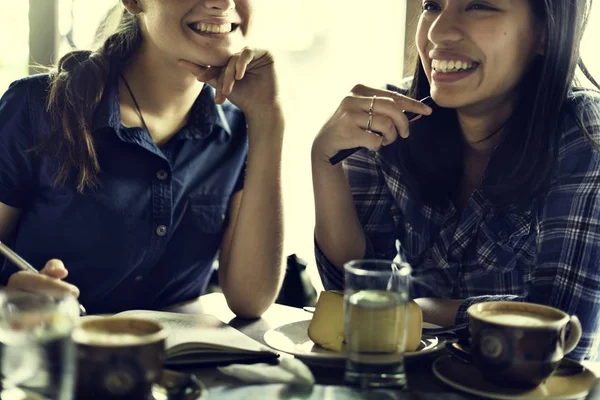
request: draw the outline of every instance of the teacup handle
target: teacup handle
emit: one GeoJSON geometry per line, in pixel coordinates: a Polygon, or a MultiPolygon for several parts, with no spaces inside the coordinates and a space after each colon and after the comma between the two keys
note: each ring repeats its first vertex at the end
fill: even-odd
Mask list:
{"type": "Polygon", "coordinates": [[[582,335],[582,328],[579,320],[576,316],[572,315],[570,318],[570,330],[568,338],[566,340],[564,351],[565,355],[569,353],[574,350],[578,343],[582,335]]]}

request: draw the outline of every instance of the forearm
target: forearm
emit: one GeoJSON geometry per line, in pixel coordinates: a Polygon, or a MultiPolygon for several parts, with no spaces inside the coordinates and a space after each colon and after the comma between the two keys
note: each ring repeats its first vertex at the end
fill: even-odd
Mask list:
{"type": "Polygon", "coordinates": [[[436,324],[442,326],[450,326],[454,324],[458,310],[464,300],[439,299],[437,298],[419,298],[414,300],[421,308],[423,315],[423,320],[426,322],[436,324]]]}
{"type": "Polygon", "coordinates": [[[323,253],[334,266],[341,269],[344,263],[350,260],[362,258],[365,254],[366,244],[364,232],[359,220],[353,200],[350,187],[340,164],[334,166],[320,156],[313,146],[312,159],[313,186],[315,202],[315,237],[323,253]]]}
{"type": "Polygon", "coordinates": [[[283,228],[281,181],[281,156],[284,124],[279,111],[269,115],[262,115],[260,119],[248,119],[248,126],[250,141],[244,189],[232,241],[231,249],[228,256],[224,257],[227,267],[223,269],[224,273],[220,276],[222,289],[232,310],[238,315],[246,317],[258,317],[273,303],[279,291],[283,276],[282,252],[283,228]]]}

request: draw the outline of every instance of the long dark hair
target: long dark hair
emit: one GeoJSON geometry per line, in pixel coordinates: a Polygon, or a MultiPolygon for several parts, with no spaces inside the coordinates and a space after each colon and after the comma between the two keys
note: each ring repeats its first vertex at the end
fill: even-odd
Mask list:
{"type": "Polygon", "coordinates": [[[56,70],[50,73],[50,88],[47,103],[47,109],[51,119],[52,134],[34,150],[52,155],[52,159],[56,161],[55,185],[64,185],[72,172],[77,170],[76,181],[77,191],[81,193],[87,188],[94,187],[97,183],[97,178],[100,168],[92,134],[92,122],[94,114],[101,100],[112,66],[122,64],[130,58],[141,43],[141,34],[137,16],[128,13],[121,4],[111,10],[112,15],[103,22],[104,29],[109,29],[111,18],[119,20],[116,28],[96,51],[74,51],[67,54],[59,61],[56,70]]]}
{"type": "MultiPolygon", "coordinates": [[[[556,160],[560,134],[558,126],[567,96],[576,82],[575,73],[577,66],[591,83],[598,87],[597,83],[589,73],[579,55],[579,46],[593,0],[530,0],[536,21],[546,33],[544,55],[535,59],[524,76],[519,87],[519,98],[514,112],[505,127],[505,135],[490,161],[482,188],[496,206],[519,203],[538,193],[546,183],[556,160]]],[[[425,202],[433,204],[443,203],[458,189],[463,172],[463,146],[456,111],[452,109],[437,109],[432,117],[424,118],[414,123],[408,140],[399,141],[397,162],[409,187],[425,202]]],[[[422,98],[429,95],[430,87],[424,70],[417,56],[415,73],[409,95],[414,98],[422,98]]]]}

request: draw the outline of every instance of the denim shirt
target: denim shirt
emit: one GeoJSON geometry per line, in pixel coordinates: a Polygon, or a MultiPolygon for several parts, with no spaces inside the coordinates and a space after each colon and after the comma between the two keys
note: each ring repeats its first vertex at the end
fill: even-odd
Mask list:
{"type": "MultiPolygon", "coordinates": [[[[228,220],[228,207],[233,194],[243,189],[247,148],[246,123],[242,112],[230,103],[215,105],[214,90],[206,85],[195,102],[187,125],[162,147],[157,146],[146,131],[140,128],[126,128],[121,124],[118,82],[118,72],[113,70],[93,120],[93,136],[101,170],[97,187],[78,193],[74,181],[75,172],[64,186],[53,185],[55,165],[49,156],[28,151],[50,134],[49,116],[45,108],[49,83],[47,74],[29,77],[13,83],[0,101],[0,202],[22,210],[17,228],[9,243],[21,256],[40,270],[51,257],[61,259],[69,271],[67,281],[81,288],[80,300],[91,313],[112,312],[134,308],[158,308],[197,297],[205,291],[228,220]]],[[[4,285],[16,268],[5,261],[0,278],[4,285]]]]}
{"type": "MultiPolygon", "coordinates": [[[[576,359],[596,358],[600,337],[600,153],[583,133],[575,117],[575,112],[593,139],[600,144],[600,95],[591,91],[571,93],[562,118],[558,161],[549,183],[543,193],[527,202],[498,210],[482,190],[475,190],[461,214],[449,199],[444,206],[432,206],[420,203],[405,184],[398,168],[386,155],[385,147],[378,153],[361,150],[345,161],[344,169],[351,187],[355,206],[367,240],[366,258],[394,259],[398,255],[412,266],[411,298],[428,297],[464,300],[456,316],[456,323],[467,322],[467,308],[474,303],[489,301],[524,301],[550,305],[580,318],[584,334],[578,346],[569,356],[576,359]]],[[[316,254],[319,271],[326,289],[343,289],[343,274],[330,263],[316,243],[316,254]]]]}

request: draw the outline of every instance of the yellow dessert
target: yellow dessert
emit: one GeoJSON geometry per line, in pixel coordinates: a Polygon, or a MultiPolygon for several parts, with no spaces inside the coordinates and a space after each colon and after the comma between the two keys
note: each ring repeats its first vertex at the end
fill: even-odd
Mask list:
{"type": "MultiPolygon", "coordinates": [[[[402,330],[399,321],[405,320],[396,313],[403,313],[403,308],[399,306],[372,311],[361,308],[353,308],[351,318],[354,335],[358,340],[353,340],[353,346],[358,346],[361,351],[389,351],[400,342],[400,334],[402,330]]],[[[325,291],[320,294],[313,317],[308,329],[308,335],[311,340],[322,347],[336,351],[342,351],[344,341],[344,323],[343,292],[325,291]]],[[[420,346],[423,320],[421,311],[417,303],[411,300],[408,305],[408,323],[407,338],[405,351],[413,352],[420,346]]]]}
{"type": "Polygon", "coordinates": [[[335,291],[322,291],[319,296],[313,316],[308,329],[308,335],[311,340],[324,348],[340,352],[344,341],[344,332],[343,293],[335,291]]]}

